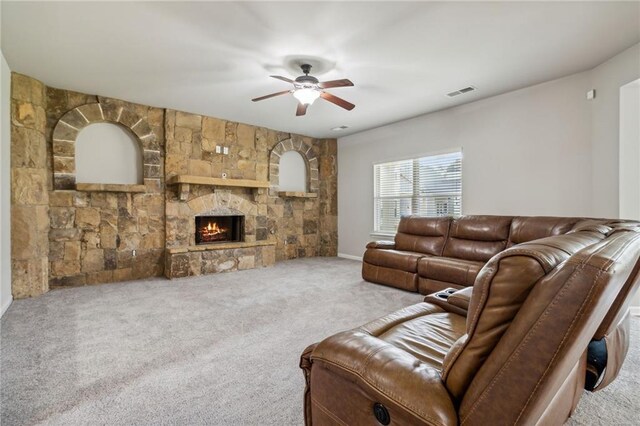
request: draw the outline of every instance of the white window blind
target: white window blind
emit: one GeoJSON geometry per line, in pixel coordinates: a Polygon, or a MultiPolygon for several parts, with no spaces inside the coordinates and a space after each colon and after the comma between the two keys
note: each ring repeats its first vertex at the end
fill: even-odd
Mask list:
{"type": "Polygon", "coordinates": [[[462,186],[462,154],[460,150],[456,152],[378,164],[374,164],[374,232],[385,233],[395,233],[401,216],[410,214],[433,217],[444,216],[461,216],[462,186]]]}

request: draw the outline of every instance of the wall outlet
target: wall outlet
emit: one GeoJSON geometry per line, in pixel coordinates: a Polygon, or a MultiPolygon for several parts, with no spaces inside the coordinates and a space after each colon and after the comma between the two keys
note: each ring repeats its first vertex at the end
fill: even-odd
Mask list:
{"type": "Polygon", "coordinates": [[[228,155],[229,151],[229,148],[225,146],[224,148],[223,146],[223,151],[224,155],[228,155]]]}
{"type": "Polygon", "coordinates": [[[215,152],[218,154],[220,154],[222,150],[222,147],[218,145],[217,145],[215,149],[215,152]]]}

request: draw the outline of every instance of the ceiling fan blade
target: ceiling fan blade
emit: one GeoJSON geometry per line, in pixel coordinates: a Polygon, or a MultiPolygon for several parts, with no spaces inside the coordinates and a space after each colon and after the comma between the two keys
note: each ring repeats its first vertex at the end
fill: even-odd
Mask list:
{"type": "Polygon", "coordinates": [[[260,97],[252,99],[253,102],[259,101],[273,97],[278,96],[289,93],[291,91],[289,90],[285,90],[287,91],[283,91],[274,93],[260,97]]]}
{"type": "Polygon", "coordinates": [[[323,82],[318,83],[318,87],[322,89],[341,87],[354,86],[354,85],[350,80],[346,79],[342,79],[340,80],[335,80],[323,82]]]}
{"type": "Polygon", "coordinates": [[[306,104],[298,103],[296,112],[296,116],[301,116],[306,114],[306,112],[308,105],[306,104]]]}
{"type": "Polygon", "coordinates": [[[271,75],[270,77],[284,81],[290,83],[294,84],[294,81],[286,77],[281,76],[271,75]]]}
{"type": "Polygon", "coordinates": [[[345,109],[350,111],[351,110],[355,107],[355,105],[343,99],[324,91],[320,93],[320,97],[341,107],[345,109]]]}

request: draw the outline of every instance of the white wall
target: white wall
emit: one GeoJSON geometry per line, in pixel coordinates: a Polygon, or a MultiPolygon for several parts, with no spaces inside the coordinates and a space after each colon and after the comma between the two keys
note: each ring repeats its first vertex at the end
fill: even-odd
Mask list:
{"type": "Polygon", "coordinates": [[[630,82],[640,78],[640,44],[637,44],[591,70],[592,87],[598,92],[592,104],[592,118],[591,122],[592,140],[592,185],[593,190],[591,215],[597,217],[617,217],[619,213],[618,189],[619,161],[618,147],[619,139],[619,107],[620,87],[630,82]]]}
{"type": "MultiPolygon", "coordinates": [[[[640,220],[640,78],[625,85],[620,88],[620,130],[619,181],[620,191],[619,195],[620,209],[620,217],[640,220]]],[[[640,315],[640,291],[638,291],[632,301],[632,305],[636,314],[640,315]]]]}
{"type": "Polygon", "coordinates": [[[279,168],[279,181],[278,185],[280,191],[307,192],[307,175],[306,164],[301,154],[296,151],[287,151],[280,157],[279,168]]]}
{"type": "Polygon", "coordinates": [[[640,220],[640,79],[620,87],[620,136],[619,159],[619,211],[620,217],[631,219],[640,220]]]}
{"type": "Polygon", "coordinates": [[[339,170],[339,253],[354,256],[361,256],[373,228],[373,196],[372,163],[446,150],[458,147],[463,147],[463,214],[590,216],[618,217],[618,163],[619,87],[640,76],[640,43],[593,69],[556,80],[341,138],[338,142],[339,170]],[[586,101],[586,92],[594,87],[597,92],[596,100],[586,101]]]}
{"type": "Polygon", "coordinates": [[[0,315],[3,314],[12,302],[11,289],[11,258],[10,253],[11,249],[10,236],[10,78],[10,70],[4,57],[0,50],[0,78],[1,82],[0,89],[0,315]]]}
{"type": "Polygon", "coordinates": [[[361,257],[373,227],[373,198],[372,164],[376,162],[446,150],[459,147],[463,148],[463,214],[542,215],[588,215],[591,209],[591,187],[583,183],[591,181],[590,108],[584,94],[589,87],[589,73],[581,73],[557,80],[389,125],[338,139],[339,177],[339,253],[361,257]]]}
{"type": "Polygon", "coordinates": [[[75,143],[76,179],[78,183],[133,184],[143,184],[142,155],[141,150],[138,142],[128,130],[118,125],[110,123],[97,123],[89,125],[79,132],[75,143]]]}

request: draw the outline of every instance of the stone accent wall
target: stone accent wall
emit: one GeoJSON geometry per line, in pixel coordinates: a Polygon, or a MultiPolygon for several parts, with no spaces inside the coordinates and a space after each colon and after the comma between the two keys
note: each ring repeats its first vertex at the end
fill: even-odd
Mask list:
{"type": "Polygon", "coordinates": [[[129,280],[162,275],[164,266],[164,177],[163,168],[164,148],[164,110],[102,97],[91,96],[57,89],[49,88],[47,92],[48,133],[51,149],[53,182],[50,194],[50,204],[49,259],[50,263],[49,278],[51,286],[72,286],[129,280]],[[94,122],[113,122],[130,129],[137,137],[144,154],[144,180],[146,193],[111,192],[93,191],[83,192],[75,190],[74,140],[81,129],[94,122]]]}
{"type": "Polygon", "coordinates": [[[319,226],[320,250],[316,255],[323,256],[337,256],[337,214],[338,210],[337,195],[337,184],[338,180],[337,173],[337,142],[334,138],[321,140],[319,176],[319,226]]]}
{"type": "MultiPolygon", "coordinates": [[[[254,179],[271,182],[271,187],[267,193],[259,193],[255,190],[216,188],[215,193],[227,193],[249,203],[255,204],[256,216],[247,216],[246,221],[246,241],[268,241],[274,243],[276,248],[276,260],[281,260],[322,255],[334,257],[337,253],[337,186],[330,183],[337,173],[335,162],[337,147],[335,140],[321,140],[223,120],[175,111],[166,110],[166,159],[165,166],[167,179],[175,175],[183,174],[212,177],[222,177],[224,172],[229,179],[254,179]],[[309,192],[323,191],[327,198],[283,198],[277,195],[279,155],[288,150],[298,150],[306,158],[309,180],[309,192]],[[229,147],[229,155],[216,153],[216,145],[229,147]],[[326,182],[322,182],[318,165],[322,165],[324,160],[326,182]],[[323,224],[330,227],[321,231],[323,224]]],[[[167,186],[167,247],[187,247],[193,244],[191,237],[193,213],[179,198],[175,187],[167,186]]],[[[210,187],[191,185],[187,204],[212,193],[214,189],[210,187]]]]}
{"type": "Polygon", "coordinates": [[[229,121],[47,87],[30,77],[14,74],[12,80],[12,230],[13,292],[15,298],[38,295],[55,286],[70,286],[119,281],[162,275],[183,276],[271,265],[277,260],[320,255],[335,256],[337,251],[337,198],[336,141],[315,139],[229,121]],[[75,137],[87,124],[108,120],[127,127],[137,136],[144,153],[144,187],[130,192],[115,185],[86,185],[78,192],[75,180],[75,137]],[[245,212],[245,245],[217,250],[194,245],[194,216],[219,207],[228,207],[245,212]],[[279,154],[293,148],[304,154],[309,172],[308,192],[318,193],[316,198],[280,197],[277,191],[279,154]],[[216,187],[192,184],[186,201],[179,200],[177,185],[165,185],[166,180],[177,174],[255,180],[271,182],[271,190],[216,187]],[[216,153],[217,145],[228,147],[229,155],[216,153]]]}
{"type": "Polygon", "coordinates": [[[46,127],[46,87],[39,82],[30,78],[14,73],[12,77],[11,104],[11,169],[12,190],[11,223],[12,291],[14,299],[35,296],[48,291],[48,265],[49,245],[47,236],[49,228],[49,200],[48,187],[46,127]]]}

